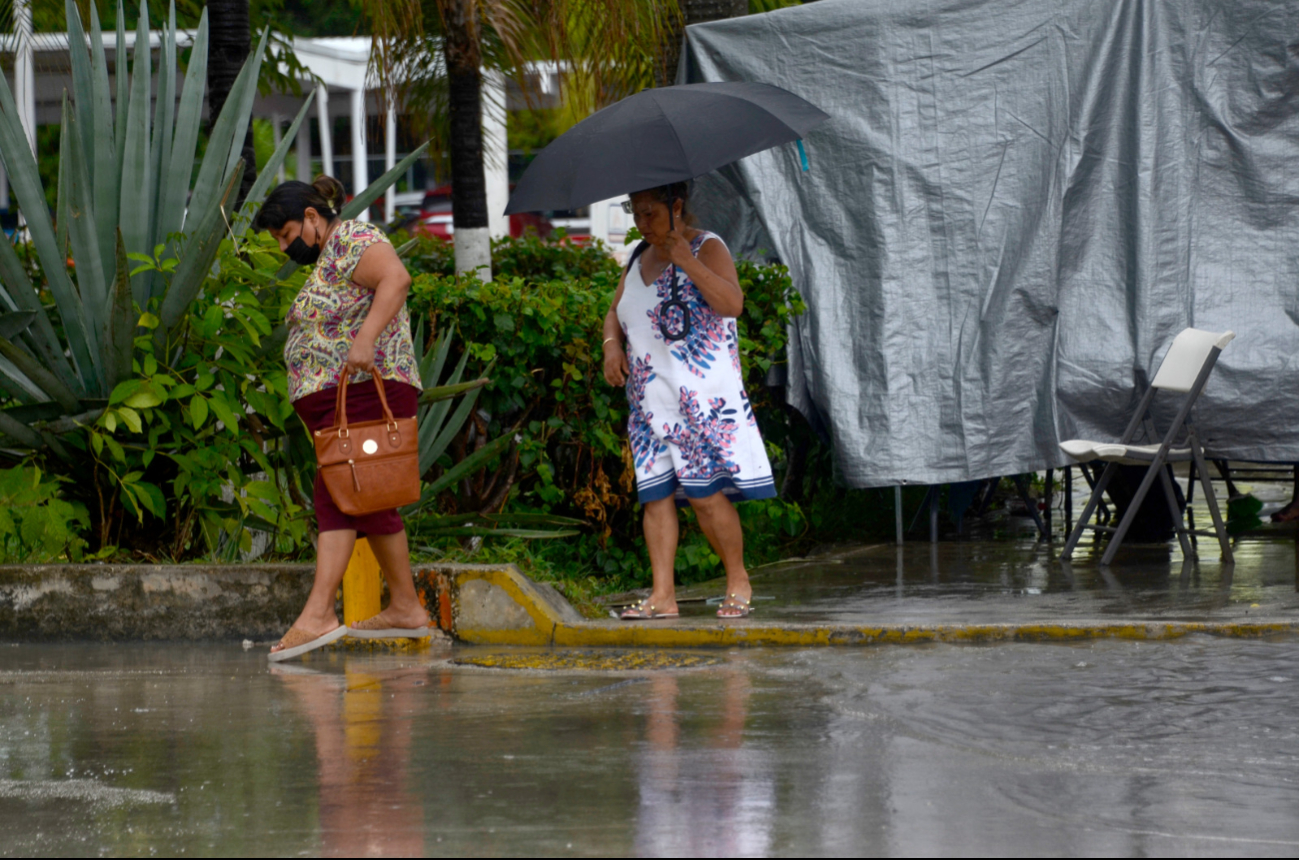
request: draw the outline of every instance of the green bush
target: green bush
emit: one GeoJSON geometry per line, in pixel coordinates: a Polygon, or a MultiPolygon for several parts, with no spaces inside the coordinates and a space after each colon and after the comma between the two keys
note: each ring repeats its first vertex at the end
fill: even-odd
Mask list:
{"type": "Polygon", "coordinates": [[[61,488],[69,479],[45,476],[39,468],[28,466],[17,466],[0,471],[0,563],[37,563],[63,561],[81,562],[86,544],[80,532],[89,527],[89,516],[84,505],[61,499],[61,488]]]}
{"type": "MultiPolygon", "coordinates": [[[[74,471],[89,477],[72,489],[91,512],[95,546],[116,546],[148,557],[181,559],[221,552],[228,560],[251,548],[253,530],[270,534],[273,552],[292,554],[309,546],[306,504],[314,477],[314,454],[288,399],[287,376],[273,332],[305,278],[303,270],[277,280],[283,259],[269,238],[253,237],[239,254],[224,242],[216,271],[188,309],[171,354],[163,354],[153,336],[159,321],[153,303],[138,321],[143,334],[135,339],[132,375],[112,390],[107,408],[94,422],[65,438],[74,471]]],[[[167,260],[144,265],[166,272],[167,260]]],[[[49,461],[62,470],[69,466],[49,461]]]]}

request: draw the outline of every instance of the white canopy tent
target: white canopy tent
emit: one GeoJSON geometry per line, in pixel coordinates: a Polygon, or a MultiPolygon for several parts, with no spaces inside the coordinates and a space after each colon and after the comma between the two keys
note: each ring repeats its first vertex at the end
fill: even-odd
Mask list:
{"type": "MultiPolygon", "coordinates": [[[[296,151],[297,176],[310,176],[314,163],[320,163],[322,172],[337,173],[331,120],[344,115],[350,119],[352,192],[366,187],[373,178],[365,131],[367,117],[384,116],[384,170],[390,169],[400,157],[396,150],[398,115],[391,100],[381,113],[379,94],[368,79],[370,37],[295,38],[294,49],[300,62],[317,78],[315,119],[320,152],[313,155],[309,123],[300,126],[296,151]]],[[[67,33],[31,33],[29,7],[20,0],[15,5],[15,33],[0,34],[0,62],[6,61],[23,124],[35,151],[37,125],[59,123],[63,91],[72,87],[67,33]]],[[[491,236],[508,235],[508,219],[502,214],[508,198],[507,149],[504,77],[496,73],[486,73],[483,106],[485,166],[491,236]]],[[[253,116],[271,120],[278,140],[285,123],[300,110],[304,99],[291,93],[275,93],[255,99],[253,116]]],[[[105,40],[111,76],[116,73],[115,39],[105,40]]],[[[8,209],[8,188],[0,165],[0,209],[8,209]]],[[[394,217],[396,194],[389,188],[385,203],[385,220],[394,217]]],[[[559,74],[553,64],[539,64],[538,73],[544,76],[559,74]]],[[[134,52],[136,32],[126,32],[126,49],[134,52]]],[[[150,32],[151,49],[160,48],[161,32],[150,32]]],[[[193,30],[177,34],[181,46],[193,38],[193,30]]]]}

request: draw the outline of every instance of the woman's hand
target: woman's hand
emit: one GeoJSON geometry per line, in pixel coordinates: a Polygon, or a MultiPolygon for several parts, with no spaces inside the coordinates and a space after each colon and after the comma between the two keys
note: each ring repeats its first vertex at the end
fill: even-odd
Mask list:
{"type": "Polygon", "coordinates": [[[346,362],[347,374],[349,378],[356,373],[364,371],[374,376],[377,372],[375,366],[375,343],[359,336],[354,341],[347,356],[346,362]]]}
{"type": "Polygon", "coordinates": [[[625,351],[615,339],[604,344],[604,375],[607,382],[612,386],[624,386],[630,371],[625,351]]]}
{"type": "Polygon", "coordinates": [[[666,234],[662,245],[659,249],[660,253],[666,256],[669,262],[676,265],[679,270],[695,260],[691,247],[691,242],[681,233],[681,228],[677,227],[666,234]]]}

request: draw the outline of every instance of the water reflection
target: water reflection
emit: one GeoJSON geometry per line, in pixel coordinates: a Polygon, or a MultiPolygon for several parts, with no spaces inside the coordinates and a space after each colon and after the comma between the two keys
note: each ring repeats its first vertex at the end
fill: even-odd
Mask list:
{"type": "Polygon", "coordinates": [[[744,736],[752,681],[743,669],[725,670],[719,686],[715,676],[709,680],[720,688],[721,706],[712,725],[691,727],[688,743],[682,743],[682,721],[692,715],[679,710],[679,677],[661,674],[650,679],[644,751],[636,765],[639,794],[636,845],[641,856],[764,856],[770,853],[772,823],[775,816],[775,781],[766,753],[744,745],[744,736]]]}
{"type": "Polygon", "coordinates": [[[429,668],[417,666],[388,670],[357,671],[349,661],[343,675],[319,673],[292,665],[272,666],[271,671],[291,693],[293,701],[314,732],[318,774],[321,854],[328,857],[375,856],[421,857],[424,853],[424,818],[421,800],[412,790],[407,767],[412,755],[412,724],[417,710],[416,689],[427,684],[429,668]]]}

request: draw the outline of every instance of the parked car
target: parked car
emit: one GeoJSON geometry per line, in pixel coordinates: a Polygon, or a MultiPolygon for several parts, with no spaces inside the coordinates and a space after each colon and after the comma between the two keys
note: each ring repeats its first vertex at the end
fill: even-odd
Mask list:
{"type": "MultiPolygon", "coordinates": [[[[454,235],[454,228],[450,184],[426,191],[419,206],[408,204],[396,206],[396,217],[390,227],[392,231],[403,229],[409,233],[416,233],[448,239],[454,235]]],[[[521,237],[529,228],[544,238],[550,236],[555,229],[562,227],[569,238],[578,241],[587,241],[590,233],[590,220],[574,212],[556,212],[539,215],[532,213],[516,213],[509,216],[509,230],[512,237],[521,237]]]]}

